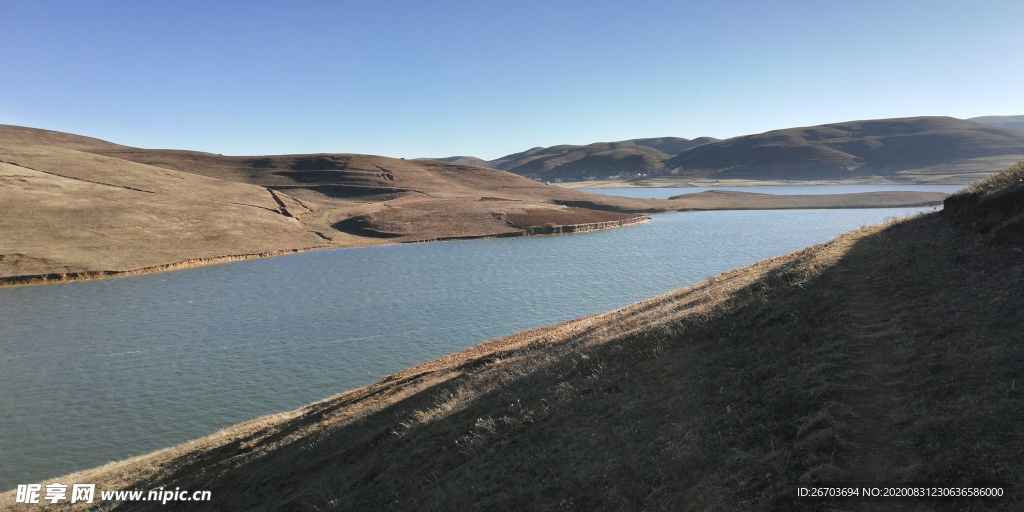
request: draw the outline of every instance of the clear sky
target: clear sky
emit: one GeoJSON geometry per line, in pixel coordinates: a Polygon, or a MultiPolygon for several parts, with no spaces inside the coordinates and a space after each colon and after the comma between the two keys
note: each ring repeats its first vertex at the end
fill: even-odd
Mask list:
{"type": "Polygon", "coordinates": [[[774,129],[859,119],[929,115],[972,116],[1024,114],[1024,1],[990,1],[634,1],[280,1],[0,1],[0,122],[70,132],[140,147],[193,149],[228,154],[351,152],[410,158],[471,155],[489,159],[534,147],[661,136],[724,138],[774,129]]]}

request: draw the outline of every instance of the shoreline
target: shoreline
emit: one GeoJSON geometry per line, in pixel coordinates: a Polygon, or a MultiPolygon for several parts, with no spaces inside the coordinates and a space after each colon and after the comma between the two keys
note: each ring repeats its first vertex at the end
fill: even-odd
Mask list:
{"type": "MultiPolygon", "coordinates": [[[[460,235],[416,239],[412,234],[402,241],[391,238],[362,238],[355,242],[343,243],[249,253],[192,258],[170,263],[140,267],[126,270],[87,270],[16,275],[0,277],[0,288],[77,282],[89,280],[125,277],[191,268],[231,262],[280,256],[322,249],[339,249],[407,243],[414,243],[567,234],[627,227],[648,222],[652,220],[647,212],[631,219],[580,224],[523,226],[516,231],[473,235],[460,235]]],[[[650,214],[684,212],[741,210],[856,209],[897,208],[924,208],[941,204],[941,201],[906,201],[902,204],[843,204],[835,199],[858,194],[837,194],[827,196],[830,202],[823,204],[808,202],[816,196],[774,196],[762,194],[751,194],[763,199],[752,204],[736,204],[718,197],[709,204],[702,201],[688,204],[676,204],[670,209],[650,214]],[[773,198],[778,197],[798,198],[804,202],[793,204],[775,204],[762,202],[765,197],[773,198]]],[[[725,192],[722,194],[737,194],[737,192],[725,192]]],[[[748,194],[739,193],[742,197],[748,194]]]]}
{"type": "Polygon", "coordinates": [[[651,180],[642,180],[630,181],[608,180],[584,181],[549,184],[573,190],[584,189],[626,188],[633,189],[679,188],[734,187],[789,186],[830,186],[853,185],[885,185],[908,186],[967,186],[975,180],[954,179],[944,180],[940,179],[933,182],[906,182],[883,179],[853,180],[705,180],[698,179],[690,180],[658,177],[651,180]]]}
{"type": "Polygon", "coordinates": [[[320,249],[333,248],[328,246],[320,246],[298,249],[288,249],[246,254],[195,258],[172,263],[121,271],[111,270],[83,271],[62,273],[30,274],[0,277],[0,288],[52,284],[57,284],[91,280],[132,276],[193,268],[231,262],[266,258],[306,252],[320,249]]]}
{"type": "Polygon", "coordinates": [[[120,271],[114,270],[102,270],[20,275],[0,277],[0,289],[14,287],[69,283],[112,278],[127,277],[194,268],[232,262],[275,257],[326,249],[344,249],[399,244],[520,237],[557,235],[616,229],[651,222],[651,214],[668,213],[715,211],[789,210],[907,208],[927,208],[933,204],[914,203],[902,205],[838,205],[824,206],[804,205],[765,207],[751,206],[711,207],[681,207],[675,210],[642,214],[629,220],[566,225],[529,226],[519,231],[478,235],[470,235],[396,241],[368,238],[355,245],[329,245],[241,254],[195,258],[175,262],[120,271]]]}
{"type": "Polygon", "coordinates": [[[392,242],[375,243],[375,239],[368,239],[369,243],[358,245],[349,245],[318,246],[296,249],[287,249],[246,254],[195,258],[172,263],[120,271],[112,270],[83,271],[60,273],[30,274],[0,277],[0,288],[57,284],[142,275],[201,267],[233,262],[268,258],[308,252],[324,249],[347,249],[386,245],[484,239],[541,236],[599,231],[622,228],[646,223],[652,220],[649,215],[643,214],[629,220],[567,225],[532,226],[516,232],[481,235],[472,235],[392,242]]]}

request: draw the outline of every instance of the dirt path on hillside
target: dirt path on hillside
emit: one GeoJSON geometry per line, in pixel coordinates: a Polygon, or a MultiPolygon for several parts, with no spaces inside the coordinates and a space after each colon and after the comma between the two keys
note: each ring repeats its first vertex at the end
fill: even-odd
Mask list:
{"type": "MultiPolygon", "coordinates": [[[[852,261],[848,267],[839,271],[837,281],[844,297],[843,306],[852,320],[846,334],[850,337],[850,350],[858,376],[856,383],[845,394],[845,404],[851,408],[854,417],[850,420],[852,448],[845,465],[851,482],[892,482],[898,479],[893,471],[895,464],[890,447],[895,427],[890,415],[896,405],[888,386],[892,369],[891,356],[894,343],[900,335],[899,319],[895,318],[892,300],[882,284],[864,276],[874,276],[870,261],[852,261]]],[[[915,510],[915,503],[892,503],[860,502],[842,504],[850,510],[915,510]]]]}

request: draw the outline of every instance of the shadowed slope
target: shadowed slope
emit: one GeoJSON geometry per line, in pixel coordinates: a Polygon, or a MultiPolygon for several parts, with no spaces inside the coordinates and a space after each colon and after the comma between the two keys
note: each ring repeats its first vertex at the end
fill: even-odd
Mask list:
{"type": "Polygon", "coordinates": [[[416,159],[419,160],[435,160],[450,163],[475,165],[487,167],[488,163],[486,160],[470,156],[453,156],[455,157],[433,158],[428,158],[416,159]]]}
{"type": "Polygon", "coordinates": [[[981,125],[967,121],[946,117],[918,117],[848,122],[801,128],[793,128],[734,138],[693,148],[665,161],[667,168],[680,168],[683,174],[694,177],[718,179],[776,179],[797,180],[820,179],[833,180],[872,177],[886,177],[897,180],[935,180],[948,175],[958,175],[962,183],[982,178],[1024,156],[1024,133],[981,125]]]}
{"type": "Polygon", "coordinates": [[[535,148],[487,162],[487,166],[525,176],[550,181],[561,178],[582,179],[592,176],[604,179],[612,174],[627,176],[639,173],[651,173],[665,169],[662,162],[671,156],[696,146],[717,140],[707,136],[691,140],[674,137],[638,139],[616,142],[590,144],[585,146],[563,145],[546,148],[535,148]]]}
{"type": "Polygon", "coordinates": [[[718,141],[720,140],[712,137],[700,137],[693,139],[689,139],[674,137],[663,137],[660,138],[634,139],[630,141],[637,145],[650,147],[658,150],[665,154],[675,156],[682,152],[697,146],[718,141]]]}
{"type": "Polygon", "coordinates": [[[990,126],[1015,130],[1024,132],[1024,116],[983,116],[966,119],[969,121],[990,126]]]}
{"type": "Polygon", "coordinates": [[[630,141],[622,142],[598,143],[582,146],[563,145],[546,148],[535,148],[524,152],[511,155],[489,162],[493,167],[521,175],[549,180],[556,178],[575,177],[579,178],[589,172],[593,173],[616,174],[620,172],[636,172],[657,170],[663,167],[661,163],[668,155],[651,147],[637,145],[630,141]]]}
{"type": "MultiPolygon", "coordinates": [[[[828,243],[755,264],[626,308],[492,341],[295,411],[259,419],[177,447],[59,479],[94,482],[102,489],[212,489],[214,502],[189,504],[195,510],[452,510],[553,510],[557,509],[820,510],[825,503],[795,498],[796,484],[885,479],[954,485],[996,481],[1020,483],[1024,451],[1018,412],[1024,405],[1024,388],[1014,383],[1024,368],[1024,329],[1018,319],[1024,303],[1024,259],[1021,246],[1024,166],[948,200],[949,210],[849,233],[828,243]]],[[[907,503],[908,510],[955,510],[964,503],[907,503]]],[[[987,510],[1020,510],[1017,494],[983,506],[987,510]]],[[[162,509],[160,504],[126,503],[116,509],[162,509]]],[[[844,509],[877,510],[880,504],[843,503],[844,509]]]]}
{"type": "MultiPolygon", "coordinates": [[[[965,184],[985,178],[1024,158],[1024,133],[1009,128],[1020,128],[1018,116],[990,116],[966,120],[944,117],[917,117],[856,121],[778,130],[721,140],[705,137],[690,140],[672,137],[641,139],[581,146],[565,145],[543,148],[539,147],[486,162],[472,162],[546,181],[596,179],[601,180],[628,179],[640,186],[684,186],[691,182],[699,185],[717,181],[752,182],[819,181],[828,182],[888,182],[965,184]]],[[[450,157],[447,161],[469,161],[462,157],[450,157]]]]}

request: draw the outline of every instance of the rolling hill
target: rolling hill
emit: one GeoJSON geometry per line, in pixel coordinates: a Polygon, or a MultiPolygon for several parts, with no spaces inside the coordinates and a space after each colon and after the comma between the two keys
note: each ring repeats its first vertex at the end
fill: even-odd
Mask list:
{"type": "Polygon", "coordinates": [[[425,158],[420,160],[435,160],[449,163],[477,165],[486,167],[488,162],[482,159],[470,156],[453,156],[455,157],[433,158],[425,158]]]}
{"type": "Polygon", "coordinates": [[[708,137],[689,139],[674,137],[663,137],[578,145],[562,145],[544,148],[538,147],[489,161],[464,156],[435,159],[448,162],[470,163],[510,172],[531,178],[550,182],[563,179],[578,180],[593,177],[607,178],[612,175],[626,177],[640,173],[654,173],[664,169],[663,161],[687,149],[718,140],[708,137]]]}
{"type": "Polygon", "coordinates": [[[586,180],[590,178],[628,180],[639,186],[679,186],[729,183],[806,181],[860,183],[866,182],[966,184],[982,179],[1024,158],[1024,133],[1009,129],[1021,121],[1016,116],[994,117],[963,120],[947,117],[920,117],[857,121],[779,130],[721,140],[704,137],[691,140],[668,137],[576,146],[567,145],[532,149],[482,163],[473,159],[478,164],[549,182],[586,180]]]}
{"type": "Polygon", "coordinates": [[[698,209],[873,207],[936,204],[944,195],[923,193],[882,193],[847,196],[766,196],[758,194],[696,195],[669,201],[605,196],[545,185],[508,172],[472,165],[349,154],[227,156],[192,151],[138,149],[71,134],[22,127],[0,126],[0,230],[0,285],[17,284],[133,274],[328,247],[351,247],[387,243],[554,233],[629,225],[647,220],[642,213],[698,209]]]}
{"type": "Polygon", "coordinates": [[[981,124],[1020,131],[1024,132],[1024,116],[983,116],[966,119],[969,121],[981,124]]]}
{"type": "MultiPolygon", "coordinates": [[[[186,444],[63,477],[58,481],[93,482],[102,490],[174,488],[211,490],[213,501],[189,503],[192,510],[558,510],[894,510],[901,504],[798,498],[796,487],[843,482],[921,482],[936,486],[1008,485],[1007,494],[999,500],[957,499],[906,503],[907,510],[1021,510],[1022,499],[1012,486],[1024,479],[1024,444],[1019,420],[1024,394],[1015,384],[1024,365],[1024,330],[1018,316],[1024,305],[1024,164],[947,199],[944,211],[850,232],[835,240],[717,276],[698,284],[617,310],[495,340],[299,409],[250,421],[186,444]]],[[[163,510],[160,503],[123,502],[116,510],[163,510]]],[[[0,498],[12,503],[14,490],[0,498]]]]}
{"type": "Polygon", "coordinates": [[[631,142],[614,142],[612,143],[597,143],[584,146],[556,146],[548,148],[535,148],[528,151],[507,156],[489,163],[494,167],[524,176],[537,178],[547,181],[553,181],[558,178],[583,177],[603,172],[602,178],[625,172],[652,172],[663,168],[663,161],[667,155],[659,150],[646,146],[637,145],[631,142]]]}
{"type": "Polygon", "coordinates": [[[938,181],[954,175],[969,182],[991,174],[993,165],[1005,166],[1024,158],[1024,133],[992,127],[948,117],[918,117],[848,122],[801,128],[793,128],[734,138],[693,148],[665,161],[666,167],[679,169],[681,175],[706,179],[797,180],[837,180],[865,178],[884,178],[895,181],[938,181]]]}
{"type": "Polygon", "coordinates": [[[480,167],[432,162],[416,162],[366,155],[335,154],[234,157],[191,151],[138,149],[71,134],[13,126],[0,126],[0,197],[5,207],[0,219],[0,284],[37,282],[130,274],[325,247],[347,247],[392,242],[522,234],[531,226],[514,226],[502,216],[518,214],[520,219],[539,218],[551,210],[569,224],[633,219],[632,212],[671,210],[671,203],[593,195],[544,185],[510,173],[480,167]]]}

